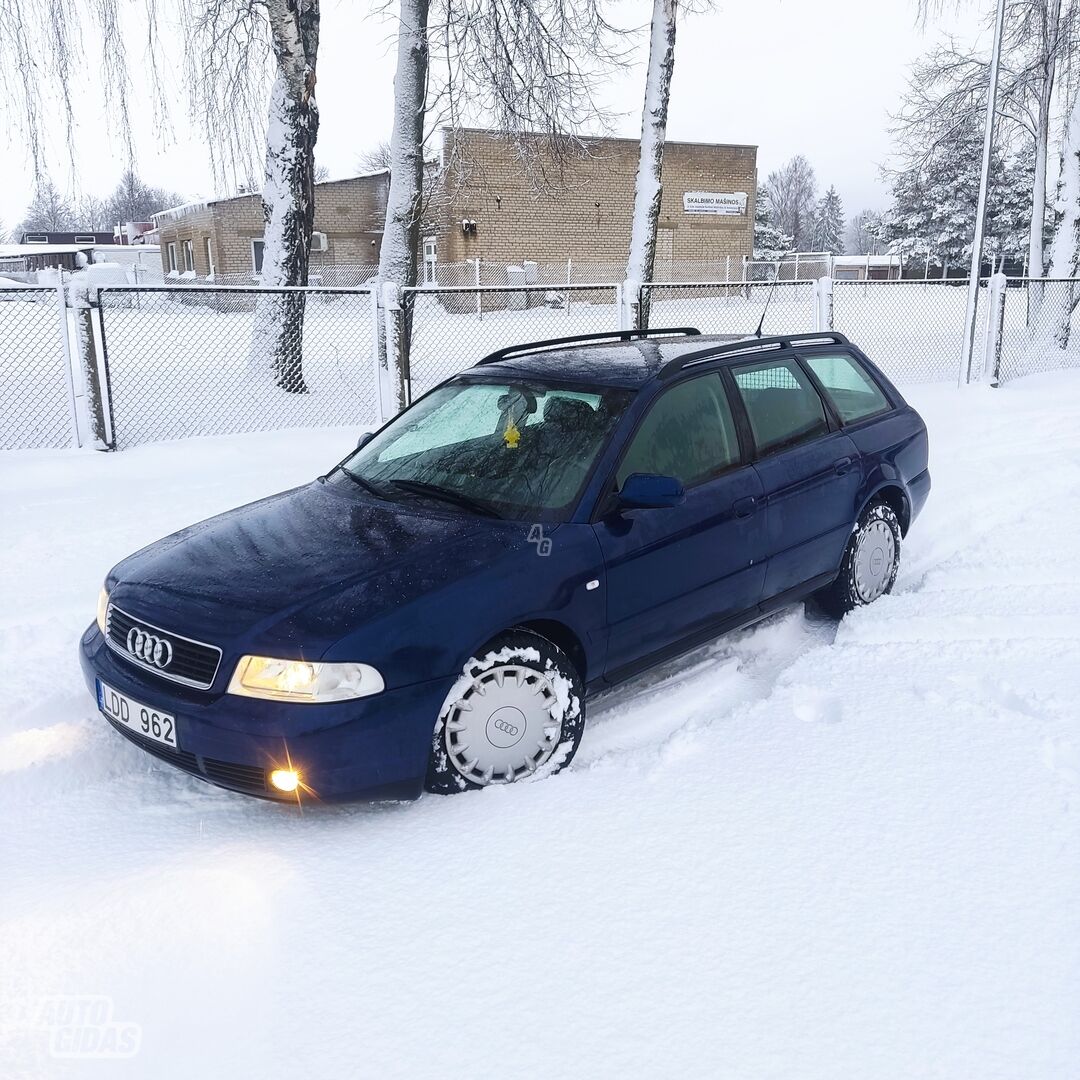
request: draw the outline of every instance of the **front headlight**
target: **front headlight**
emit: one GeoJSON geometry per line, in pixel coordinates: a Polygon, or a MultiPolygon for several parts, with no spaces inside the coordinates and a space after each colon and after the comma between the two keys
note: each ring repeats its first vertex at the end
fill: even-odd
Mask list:
{"type": "Polygon", "coordinates": [[[382,692],[385,685],[381,674],[370,665],[359,663],[326,663],[245,656],[239,661],[227,691],[236,695],[302,703],[330,702],[358,698],[382,692]]]}
{"type": "Polygon", "coordinates": [[[100,591],[98,599],[96,621],[100,631],[104,636],[106,629],[106,619],[109,600],[109,592],[103,587],[100,591]]]}

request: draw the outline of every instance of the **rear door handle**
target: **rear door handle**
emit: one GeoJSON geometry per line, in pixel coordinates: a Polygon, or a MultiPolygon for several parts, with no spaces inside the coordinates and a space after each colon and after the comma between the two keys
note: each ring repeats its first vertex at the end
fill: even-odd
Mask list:
{"type": "Polygon", "coordinates": [[[842,457],[834,462],[834,468],[837,475],[842,475],[850,469],[853,463],[853,459],[850,457],[842,457]]]}
{"type": "Polygon", "coordinates": [[[734,502],[732,507],[735,517],[740,518],[744,518],[749,517],[754,511],[758,502],[754,496],[749,496],[738,499],[734,502]]]}

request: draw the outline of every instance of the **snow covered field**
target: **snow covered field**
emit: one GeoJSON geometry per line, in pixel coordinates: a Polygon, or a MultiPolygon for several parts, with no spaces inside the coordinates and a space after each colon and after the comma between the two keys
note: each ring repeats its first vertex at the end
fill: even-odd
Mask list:
{"type": "Polygon", "coordinates": [[[42,451],[0,455],[5,612],[0,621],[0,1077],[124,1077],[619,1077],[1062,1079],[1080,1075],[1080,578],[1075,552],[1080,521],[1080,371],[1017,380],[1001,390],[910,389],[930,428],[934,493],[909,538],[895,594],[835,625],[797,609],[715,644],[595,701],[576,766],[547,782],[401,806],[318,808],[302,813],[215,790],[145,756],[107,729],[82,685],[74,652],[107,567],[131,550],[190,521],[310,478],[352,445],[356,429],[275,433],[152,445],[113,455],[42,451]],[[94,1042],[109,1008],[135,1057],[118,1061],[54,1056],[94,1042]]]}

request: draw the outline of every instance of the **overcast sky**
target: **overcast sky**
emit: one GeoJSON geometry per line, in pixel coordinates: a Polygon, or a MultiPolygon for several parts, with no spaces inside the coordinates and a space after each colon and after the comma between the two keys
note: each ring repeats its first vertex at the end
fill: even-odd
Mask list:
{"type": "MultiPolygon", "coordinates": [[[[757,144],[760,178],[797,152],[805,155],[814,167],[821,189],[835,183],[849,216],[864,208],[882,208],[888,200],[878,169],[889,153],[888,113],[896,108],[909,64],[948,31],[970,41],[978,35],[978,18],[990,0],[969,3],[961,15],[952,10],[923,29],[916,24],[916,0],[723,0],[709,13],[689,16],[679,27],[669,129],[671,139],[757,144]]],[[[354,173],[357,153],[390,136],[393,65],[392,24],[363,14],[371,5],[354,0],[324,0],[318,85],[321,125],[316,157],[337,179],[354,173]]],[[[185,123],[182,87],[176,84],[173,133],[156,130],[146,109],[136,119],[138,166],[145,179],[193,198],[214,194],[203,142],[185,123]]],[[[79,130],[77,137],[78,183],[82,190],[104,196],[115,184],[123,164],[122,149],[105,111],[92,63],[77,89],[79,130]]],[[[13,227],[33,192],[29,166],[17,135],[10,139],[0,180],[0,222],[13,227]]],[[[614,133],[631,136],[639,134],[644,62],[611,80],[604,93],[616,115],[614,133]]],[[[650,5],[632,0],[612,5],[613,19],[623,25],[642,25],[650,5]]],[[[52,138],[54,177],[61,188],[74,189],[63,164],[62,131],[52,138]]]]}

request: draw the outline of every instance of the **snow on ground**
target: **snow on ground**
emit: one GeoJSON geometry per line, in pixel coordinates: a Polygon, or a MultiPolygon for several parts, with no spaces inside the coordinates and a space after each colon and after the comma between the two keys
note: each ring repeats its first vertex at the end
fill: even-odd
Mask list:
{"type": "Polygon", "coordinates": [[[1080,578],[1074,551],[1080,518],[1080,371],[1019,380],[1000,390],[913,389],[930,427],[935,491],[909,538],[895,594],[835,625],[798,608],[695,652],[595,701],[576,766],[544,782],[402,805],[291,810],[218,791],[146,757],[106,728],[82,684],[74,654],[106,568],[130,550],[192,520],[306,479],[340,456],[357,431],[287,432],[148,446],[117,455],[48,451],[0,455],[5,612],[0,618],[0,1075],[6,1078],[306,1075],[317,1077],[653,1076],[767,1078],[1066,1078],[1080,1074],[1080,578]],[[93,1035],[108,1009],[138,1053],[116,1062],[52,1056],[93,1035]]]}

